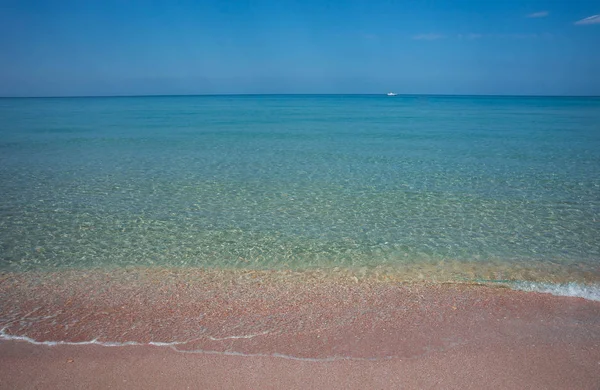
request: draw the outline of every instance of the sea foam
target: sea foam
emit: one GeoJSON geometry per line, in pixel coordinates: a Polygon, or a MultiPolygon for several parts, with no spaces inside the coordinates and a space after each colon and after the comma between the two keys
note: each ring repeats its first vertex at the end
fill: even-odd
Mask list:
{"type": "Polygon", "coordinates": [[[596,301],[600,301],[600,285],[596,284],[582,284],[573,282],[562,284],[545,283],[527,282],[516,282],[509,285],[512,289],[524,291],[547,293],[558,296],[579,297],[590,300],[596,301]]]}

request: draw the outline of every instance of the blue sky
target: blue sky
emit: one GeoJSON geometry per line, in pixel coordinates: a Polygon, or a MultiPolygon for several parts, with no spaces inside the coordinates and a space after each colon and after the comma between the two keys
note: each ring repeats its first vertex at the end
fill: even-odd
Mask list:
{"type": "Polygon", "coordinates": [[[47,96],[244,93],[375,93],[480,94],[600,95],[600,15],[600,0],[469,0],[389,0],[219,1],[45,0],[0,0],[0,96],[47,96]]]}

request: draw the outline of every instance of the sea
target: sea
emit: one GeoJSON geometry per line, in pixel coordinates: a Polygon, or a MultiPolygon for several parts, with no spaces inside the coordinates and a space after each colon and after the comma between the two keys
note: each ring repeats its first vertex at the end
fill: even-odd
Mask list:
{"type": "Polygon", "coordinates": [[[0,272],[14,273],[147,267],[187,269],[322,270],[393,275],[399,280],[507,283],[519,288],[600,299],[600,97],[425,96],[383,95],[244,95],[51,98],[0,98],[0,272]]]}

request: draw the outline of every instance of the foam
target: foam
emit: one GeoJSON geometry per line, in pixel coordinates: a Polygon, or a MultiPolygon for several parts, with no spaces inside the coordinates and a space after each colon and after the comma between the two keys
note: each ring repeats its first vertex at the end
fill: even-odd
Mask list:
{"type": "MultiPolygon", "coordinates": [[[[339,356],[334,356],[322,358],[309,358],[283,354],[279,353],[265,354],[250,354],[232,351],[218,351],[198,349],[190,350],[184,350],[176,348],[180,345],[184,345],[194,341],[170,342],[160,342],[152,341],[147,343],[143,343],[131,341],[123,342],[113,342],[93,340],[77,342],[59,341],[38,341],[32,338],[26,336],[10,335],[5,332],[6,327],[0,330],[0,340],[9,341],[17,341],[26,342],[35,345],[40,345],[53,347],[60,345],[82,346],[87,345],[95,345],[105,347],[145,346],[165,347],[169,348],[178,353],[193,354],[201,354],[248,357],[272,357],[291,360],[314,362],[331,362],[341,360],[373,361],[378,360],[387,360],[394,357],[388,356],[380,358],[363,358],[339,356]]],[[[235,339],[242,338],[251,338],[262,334],[257,335],[239,336],[231,336],[219,339],[208,337],[213,340],[235,339]]]]}
{"type": "MultiPolygon", "coordinates": [[[[39,341],[34,339],[27,336],[11,335],[5,332],[6,327],[0,330],[0,340],[11,341],[23,341],[35,345],[53,346],[62,345],[72,345],[76,346],[87,345],[97,345],[109,347],[120,346],[141,346],[146,344],[131,341],[125,342],[102,342],[97,339],[90,340],[86,341],[77,342],[61,341],[39,341]]],[[[166,346],[172,343],[159,343],[166,346]]]]}
{"type": "Polygon", "coordinates": [[[561,284],[530,282],[515,282],[508,285],[515,290],[534,292],[547,293],[558,296],[578,297],[594,301],[600,301],[600,285],[596,284],[582,284],[573,282],[561,284]]]}

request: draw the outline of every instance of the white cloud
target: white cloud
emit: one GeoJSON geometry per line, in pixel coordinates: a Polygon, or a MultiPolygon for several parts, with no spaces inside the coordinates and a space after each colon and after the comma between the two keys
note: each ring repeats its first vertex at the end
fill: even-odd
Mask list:
{"type": "Polygon", "coordinates": [[[515,33],[511,34],[493,34],[490,36],[498,38],[515,39],[535,39],[539,37],[538,34],[532,33],[534,34],[524,34],[515,33]]]}
{"type": "Polygon", "coordinates": [[[467,34],[457,34],[458,39],[474,40],[481,39],[488,39],[492,38],[499,39],[533,39],[544,38],[548,39],[553,38],[553,35],[549,33],[537,34],[521,34],[517,33],[509,34],[488,34],[472,33],[467,34]]]}
{"type": "Polygon", "coordinates": [[[467,34],[459,34],[458,37],[460,39],[466,39],[473,40],[483,38],[484,36],[483,34],[475,33],[471,33],[467,34]]]}
{"type": "Polygon", "coordinates": [[[417,40],[437,40],[445,38],[445,36],[440,34],[436,34],[430,33],[428,34],[423,34],[417,35],[412,37],[412,39],[417,40]]]}
{"type": "Polygon", "coordinates": [[[596,24],[600,24],[600,15],[594,15],[589,17],[588,17],[578,21],[573,24],[577,25],[583,25],[596,24]]]}
{"type": "Polygon", "coordinates": [[[541,11],[533,13],[532,13],[526,16],[529,18],[541,18],[546,17],[550,14],[549,13],[548,11],[541,11]]]}

